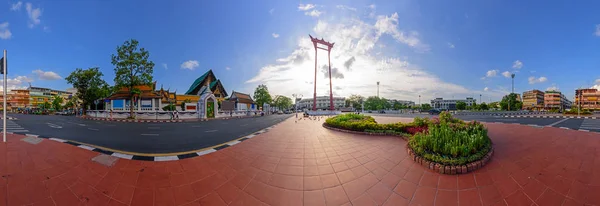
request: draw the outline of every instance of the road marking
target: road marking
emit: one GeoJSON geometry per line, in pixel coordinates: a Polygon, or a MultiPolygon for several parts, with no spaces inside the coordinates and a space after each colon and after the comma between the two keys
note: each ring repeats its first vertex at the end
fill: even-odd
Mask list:
{"type": "Polygon", "coordinates": [[[215,132],[219,130],[207,130],[209,131],[204,131],[207,132],[215,132]]]}
{"type": "Polygon", "coordinates": [[[191,127],[199,128],[197,127],[203,127],[199,125],[195,125],[191,127]]]}
{"type": "Polygon", "coordinates": [[[567,118],[560,120],[546,126],[550,126],[551,127],[556,125],[562,122],[569,120],[570,119],[567,118]]]}
{"type": "Polygon", "coordinates": [[[160,129],[160,127],[148,127],[148,129],[160,129]]]}
{"type": "Polygon", "coordinates": [[[143,136],[159,136],[159,134],[140,134],[143,136]]]}
{"type": "Polygon", "coordinates": [[[59,128],[63,128],[61,126],[50,123],[47,123],[49,127],[61,129],[59,128]]]}
{"type": "Polygon", "coordinates": [[[78,124],[76,125],[83,126],[87,126],[84,124],[78,124]]]}
{"type": "Polygon", "coordinates": [[[242,124],[244,125],[239,125],[242,126],[247,126],[249,124],[242,124]]]}
{"type": "Polygon", "coordinates": [[[99,131],[99,129],[93,128],[87,128],[87,129],[95,131],[99,131]]]}

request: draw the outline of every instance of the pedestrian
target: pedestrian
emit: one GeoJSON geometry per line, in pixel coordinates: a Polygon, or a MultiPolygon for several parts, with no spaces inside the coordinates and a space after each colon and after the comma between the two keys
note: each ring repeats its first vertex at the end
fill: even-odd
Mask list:
{"type": "Polygon", "coordinates": [[[110,119],[112,122],[113,118],[113,111],[114,110],[110,109],[110,119]]]}
{"type": "Polygon", "coordinates": [[[179,119],[178,112],[179,111],[175,110],[175,119],[179,119]]]}

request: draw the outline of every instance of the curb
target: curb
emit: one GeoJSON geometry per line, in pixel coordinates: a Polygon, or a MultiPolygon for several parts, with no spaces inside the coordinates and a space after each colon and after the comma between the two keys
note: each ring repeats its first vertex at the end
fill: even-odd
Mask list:
{"type": "Polygon", "coordinates": [[[561,118],[580,119],[600,119],[600,117],[579,116],[560,116],[556,115],[552,116],[545,116],[527,115],[511,115],[509,116],[505,115],[504,118],[561,118]]]}
{"type": "Polygon", "coordinates": [[[322,125],[324,128],[340,132],[348,133],[353,134],[367,135],[374,136],[391,136],[400,137],[406,141],[408,141],[408,137],[407,137],[404,135],[389,133],[378,133],[362,132],[349,130],[341,129],[333,127],[326,125],[326,123],[322,123],[322,125]]]}
{"type": "Polygon", "coordinates": [[[494,147],[492,146],[486,155],[482,159],[471,162],[464,165],[446,165],[430,161],[425,159],[413,152],[413,150],[407,145],[407,152],[410,157],[418,164],[435,172],[442,174],[453,175],[462,174],[466,174],[477,170],[484,167],[489,161],[493,155],[494,151],[494,147]]]}
{"type": "Polygon", "coordinates": [[[112,119],[106,118],[86,117],[78,117],[78,118],[97,121],[119,122],[123,122],[144,123],[170,123],[191,122],[198,122],[214,120],[219,120],[238,119],[249,118],[260,117],[258,116],[245,116],[241,117],[227,117],[223,118],[203,119],[197,119],[185,120],[181,119],[177,120],[145,120],[125,119],[112,119]]]}
{"type": "Polygon", "coordinates": [[[515,115],[521,115],[538,114],[547,114],[549,113],[539,112],[528,113],[530,112],[526,113],[504,113],[500,114],[490,113],[458,113],[453,115],[481,115],[494,116],[498,116],[515,115]]]}
{"type": "Polygon", "coordinates": [[[194,152],[184,153],[179,155],[163,156],[155,156],[137,155],[127,154],[111,151],[107,148],[108,149],[96,148],[100,146],[97,146],[70,140],[65,140],[63,139],[37,135],[33,134],[13,132],[7,132],[7,134],[15,134],[24,135],[28,137],[34,137],[46,139],[58,142],[67,144],[91,151],[124,159],[134,160],[151,161],[169,161],[185,159],[204,155],[209,154],[214,152],[237,144],[244,141],[252,138],[260,134],[265,133],[282,122],[276,124],[240,138],[227,142],[207,148],[197,150],[194,152]]]}

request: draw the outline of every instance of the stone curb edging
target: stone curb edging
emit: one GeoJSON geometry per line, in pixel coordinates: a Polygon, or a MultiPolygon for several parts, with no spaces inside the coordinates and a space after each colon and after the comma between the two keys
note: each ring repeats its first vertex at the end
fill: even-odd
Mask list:
{"type": "Polygon", "coordinates": [[[413,161],[418,164],[422,166],[440,174],[454,175],[461,174],[466,174],[474,171],[481,168],[487,164],[491,158],[494,152],[493,146],[488,153],[481,159],[464,165],[452,166],[454,165],[445,165],[431,161],[427,160],[420,156],[416,155],[411,148],[407,145],[407,152],[413,161]]]}
{"type": "Polygon", "coordinates": [[[245,116],[241,117],[228,117],[220,118],[206,119],[202,119],[182,120],[183,119],[175,120],[145,120],[125,119],[112,119],[106,118],[86,117],[78,117],[78,118],[90,120],[101,121],[125,122],[146,123],[170,123],[191,122],[197,122],[215,120],[239,119],[246,118],[252,118],[256,116],[254,116],[246,117],[248,116],[245,116]]]}
{"type": "Polygon", "coordinates": [[[125,159],[133,160],[152,161],[167,161],[178,160],[200,156],[212,153],[217,151],[237,144],[241,142],[252,138],[260,134],[265,133],[271,129],[282,122],[276,124],[266,128],[240,138],[224,143],[214,147],[197,152],[192,152],[184,154],[179,155],[167,156],[146,156],[125,154],[106,150],[87,145],[72,141],[57,138],[42,136],[37,135],[33,134],[14,132],[6,132],[9,134],[15,134],[24,135],[28,137],[34,137],[39,138],[46,139],[75,146],[84,149],[96,152],[103,154],[125,159]]]}
{"type": "Polygon", "coordinates": [[[407,141],[408,141],[408,137],[407,137],[404,135],[397,134],[383,133],[377,133],[363,132],[348,130],[337,128],[326,125],[326,123],[324,123],[321,125],[325,128],[336,131],[354,134],[366,135],[375,136],[393,136],[400,137],[407,141]]]}
{"type": "Polygon", "coordinates": [[[520,115],[537,114],[550,114],[552,113],[539,112],[536,112],[532,113],[497,113],[499,114],[493,113],[458,113],[453,115],[481,115],[494,116],[498,116],[515,115],[520,115]]]}

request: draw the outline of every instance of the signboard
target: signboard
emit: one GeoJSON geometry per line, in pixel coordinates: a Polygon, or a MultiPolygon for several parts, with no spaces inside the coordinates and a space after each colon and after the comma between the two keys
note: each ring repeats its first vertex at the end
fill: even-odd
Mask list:
{"type": "MultiPolygon", "coordinates": [[[[3,57],[1,58],[0,59],[0,74],[4,74],[4,57],[3,57]]],[[[8,67],[7,70],[8,72],[8,67]]]]}
{"type": "Polygon", "coordinates": [[[221,103],[221,107],[220,109],[224,111],[231,111],[235,110],[235,102],[233,101],[222,101],[221,103]]]}
{"type": "Polygon", "coordinates": [[[144,107],[151,107],[152,105],[152,100],[141,100],[141,106],[144,107]]]}

